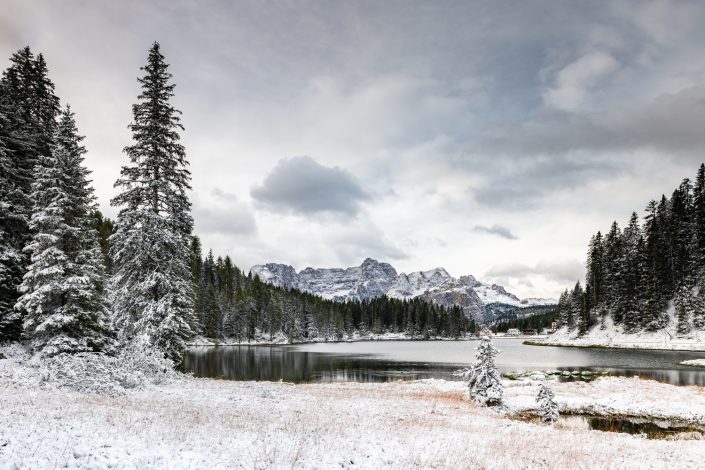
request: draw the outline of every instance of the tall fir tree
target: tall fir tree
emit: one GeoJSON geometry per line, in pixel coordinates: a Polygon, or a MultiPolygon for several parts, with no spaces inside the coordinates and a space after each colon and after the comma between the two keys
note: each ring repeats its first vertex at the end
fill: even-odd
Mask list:
{"type": "Polygon", "coordinates": [[[133,105],[133,122],[129,125],[135,143],[123,149],[131,162],[122,168],[120,177],[114,185],[122,190],[110,203],[120,207],[116,231],[110,238],[115,273],[112,278],[114,323],[122,339],[143,341],[159,348],[176,363],[181,363],[186,344],[193,335],[193,286],[189,264],[192,227],[191,204],[186,193],[190,188],[190,174],[185,150],[180,141],[179,131],[183,130],[178,111],[170,102],[175,85],[170,83],[171,74],[156,41],[149,50],[147,65],[143,67],[144,76],[138,79],[142,89],[137,104],[133,105]]]}
{"type": "Polygon", "coordinates": [[[59,101],[54,92],[54,86],[49,78],[46,63],[42,55],[35,57],[28,46],[12,54],[9,67],[4,71],[0,80],[0,138],[5,149],[0,166],[0,223],[0,268],[0,339],[17,339],[21,331],[22,314],[13,307],[20,294],[18,289],[30,260],[22,250],[30,240],[29,220],[32,210],[32,202],[30,196],[35,175],[35,169],[40,155],[47,156],[51,153],[53,136],[56,128],[56,117],[59,111],[59,101]]]}
{"type": "Polygon", "coordinates": [[[24,322],[24,335],[30,340],[34,350],[48,356],[66,352],[98,351],[104,348],[106,338],[102,256],[92,218],[95,210],[95,198],[88,178],[90,173],[83,164],[85,151],[76,127],[73,114],[67,106],[61,115],[51,154],[40,158],[36,179],[32,186],[33,208],[29,225],[33,232],[32,242],[25,248],[31,255],[31,263],[20,287],[22,294],[15,307],[27,313],[24,322]]]}

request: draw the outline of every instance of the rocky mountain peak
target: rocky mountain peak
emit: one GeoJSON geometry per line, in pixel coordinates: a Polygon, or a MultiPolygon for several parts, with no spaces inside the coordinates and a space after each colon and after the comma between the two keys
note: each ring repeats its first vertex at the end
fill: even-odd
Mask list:
{"type": "Polygon", "coordinates": [[[483,284],[471,275],[454,278],[443,267],[408,273],[398,273],[392,265],[368,257],[359,266],[346,268],[307,268],[297,273],[292,266],[274,263],[252,266],[251,273],[260,277],[265,282],[288,288],[297,288],[335,301],[364,300],[384,296],[405,299],[420,298],[446,306],[458,305],[463,308],[466,314],[482,321],[487,321],[485,306],[491,304],[502,304],[512,306],[524,306],[553,304],[551,300],[537,299],[521,300],[502,286],[495,284],[483,284]]]}

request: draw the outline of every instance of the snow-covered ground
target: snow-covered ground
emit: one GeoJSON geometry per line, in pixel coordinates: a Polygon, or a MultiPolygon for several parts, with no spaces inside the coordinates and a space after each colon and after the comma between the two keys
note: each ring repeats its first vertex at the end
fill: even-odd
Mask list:
{"type": "MultiPolygon", "coordinates": [[[[295,385],[284,383],[222,381],[181,377],[129,390],[123,395],[87,394],[44,386],[31,386],[6,371],[24,369],[15,359],[0,360],[0,399],[0,468],[110,468],[497,468],[621,468],[697,468],[705,458],[705,447],[701,441],[653,441],[637,436],[576,429],[562,423],[549,426],[514,420],[468,401],[463,383],[439,380],[377,384],[345,383],[295,385]]],[[[562,412],[645,414],[705,424],[705,389],[698,387],[678,387],[651,381],[606,377],[590,382],[550,383],[562,412]]],[[[539,381],[506,381],[505,399],[511,411],[533,409],[539,381]]]]}
{"type": "Polygon", "coordinates": [[[692,366],[699,367],[705,367],[705,359],[695,359],[691,360],[686,360],[679,363],[682,365],[692,366]]]}
{"type": "Polygon", "coordinates": [[[622,348],[705,351],[705,331],[694,330],[686,335],[679,335],[676,330],[676,323],[672,317],[667,327],[662,330],[654,332],[642,331],[631,333],[624,333],[621,328],[612,324],[611,319],[607,318],[604,329],[601,325],[596,325],[585,335],[578,337],[576,330],[569,331],[564,327],[559,329],[547,338],[533,341],[539,344],[567,346],[622,348]]]}
{"type": "MultiPolygon", "coordinates": [[[[267,335],[261,335],[257,339],[249,341],[239,341],[235,338],[224,339],[217,341],[210,338],[202,337],[198,337],[191,341],[190,346],[207,346],[248,345],[284,345],[291,344],[286,336],[281,332],[273,336],[271,341],[267,335]]],[[[421,337],[414,338],[402,332],[396,333],[390,332],[379,334],[370,333],[365,335],[360,335],[357,331],[350,335],[345,334],[340,341],[322,336],[314,337],[303,342],[307,343],[340,342],[375,341],[398,341],[421,340],[421,337]]],[[[433,341],[438,341],[447,340],[451,341],[456,339],[451,338],[437,337],[432,337],[433,341]]],[[[476,339],[475,335],[459,339],[476,339]]],[[[536,339],[536,336],[531,337],[536,339]]]]}

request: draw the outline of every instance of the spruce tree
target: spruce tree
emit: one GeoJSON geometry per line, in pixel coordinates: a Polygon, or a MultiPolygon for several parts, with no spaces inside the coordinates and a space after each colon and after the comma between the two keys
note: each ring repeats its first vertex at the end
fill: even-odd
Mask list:
{"type": "Polygon", "coordinates": [[[633,213],[627,226],[624,231],[623,236],[624,257],[622,262],[624,267],[621,283],[621,290],[619,294],[619,300],[624,316],[624,327],[626,331],[634,331],[640,328],[643,323],[642,313],[644,308],[643,296],[646,290],[646,251],[638,220],[638,215],[633,213]]]}
{"type": "Polygon", "coordinates": [[[603,300],[604,273],[603,262],[604,257],[603,252],[603,239],[602,235],[599,231],[590,239],[586,264],[586,290],[589,290],[590,295],[586,300],[586,309],[589,311],[601,304],[603,300]]]}
{"type": "Polygon", "coordinates": [[[694,300],[692,296],[692,291],[687,287],[684,286],[679,288],[674,299],[675,312],[677,321],[677,331],[679,335],[683,335],[688,334],[691,330],[690,320],[693,313],[694,304],[694,300]]]}
{"type": "Polygon", "coordinates": [[[0,139],[4,148],[0,170],[0,252],[0,340],[18,338],[21,331],[22,312],[16,311],[14,305],[20,294],[18,289],[30,259],[22,250],[30,240],[29,220],[32,210],[32,201],[30,196],[35,175],[35,168],[41,155],[48,156],[51,152],[53,136],[56,128],[55,119],[59,110],[59,101],[54,92],[54,86],[48,77],[47,66],[42,56],[35,57],[28,46],[12,54],[9,67],[4,71],[0,80],[0,139]]]}
{"type": "Polygon", "coordinates": [[[584,293],[579,281],[578,281],[570,295],[570,312],[568,324],[569,329],[574,329],[577,325],[579,334],[584,334],[587,330],[589,326],[589,319],[583,315],[584,310],[583,307],[584,293]]]}
{"type": "Polygon", "coordinates": [[[538,405],[538,413],[542,421],[546,423],[552,423],[558,420],[559,416],[559,411],[558,406],[555,401],[555,396],[553,392],[549,387],[542,383],[540,386],[536,401],[538,405]]]}
{"type": "Polygon", "coordinates": [[[189,261],[193,221],[190,213],[191,205],[187,195],[191,178],[184,148],[180,143],[179,131],[183,130],[178,111],[169,103],[174,94],[174,84],[169,83],[172,76],[156,41],[149,51],[147,65],[143,67],[144,76],[138,79],[142,90],[133,109],[133,122],[129,125],[134,143],[124,149],[130,163],[122,168],[120,177],[114,185],[122,190],[110,203],[121,208],[117,221],[117,229],[110,239],[115,274],[112,278],[114,321],[122,339],[143,341],[159,348],[176,363],[180,363],[188,340],[193,336],[193,286],[189,261]]]}
{"type": "Polygon", "coordinates": [[[33,208],[29,225],[33,232],[32,242],[25,248],[31,255],[31,263],[20,287],[22,294],[15,307],[27,313],[23,325],[25,334],[35,350],[49,356],[65,352],[69,353],[102,350],[105,340],[102,257],[98,243],[98,234],[93,228],[92,214],[95,209],[95,198],[88,177],[90,173],[83,164],[85,150],[75,125],[73,114],[68,106],[63,112],[57,129],[51,154],[40,158],[36,179],[32,186],[33,208]]]}
{"type": "Polygon", "coordinates": [[[503,387],[500,376],[495,364],[495,358],[499,352],[493,345],[488,335],[481,339],[476,352],[476,359],[469,368],[456,372],[455,376],[460,376],[466,380],[470,397],[479,403],[491,406],[502,404],[503,392],[503,387]]]}
{"type": "Polygon", "coordinates": [[[605,298],[608,310],[612,316],[615,324],[621,324],[624,315],[622,302],[623,282],[623,264],[624,254],[623,239],[621,231],[616,221],[612,225],[604,241],[603,261],[605,272],[605,298]]]}
{"type": "MultiPolygon", "coordinates": [[[[23,229],[26,223],[25,219],[16,211],[15,202],[24,198],[17,186],[14,163],[10,155],[10,151],[5,143],[6,135],[0,131],[0,341],[19,337],[20,313],[14,310],[17,288],[21,282],[22,268],[25,258],[17,239],[18,228],[23,229]]],[[[0,109],[0,130],[7,130],[7,120],[1,106],[0,109]]]]}

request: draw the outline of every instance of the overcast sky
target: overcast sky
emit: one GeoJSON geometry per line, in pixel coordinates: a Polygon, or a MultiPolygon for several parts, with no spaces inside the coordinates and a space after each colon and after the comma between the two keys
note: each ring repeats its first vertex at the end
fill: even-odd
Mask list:
{"type": "Polygon", "coordinates": [[[366,256],[390,262],[401,272],[444,266],[452,275],[472,274],[484,281],[501,283],[520,296],[554,296],[583,276],[587,241],[594,231],[608,229],[612,219],[623,223],[651,199],[672,191],[684,177],[693,177],[705,154],[705,6],[702,2],[634,1],[575,2],[537,1],[210,1],[52,1],[0,0],[0,68],[5,68],[11,52],[26,45],[45,55],[60,98],[74,107],[102,211],[113,217],[117,209],[108,206],[130,136],[127,128],[138,89],[137,78],[151,42],[159,40],[177,84],[175,105],[183,111],[183,140],[191,162],[196,232],[216,254],[229,254],[243,270],[263,262],[280,262],[303,268],[359,265],[366,256]]]}

